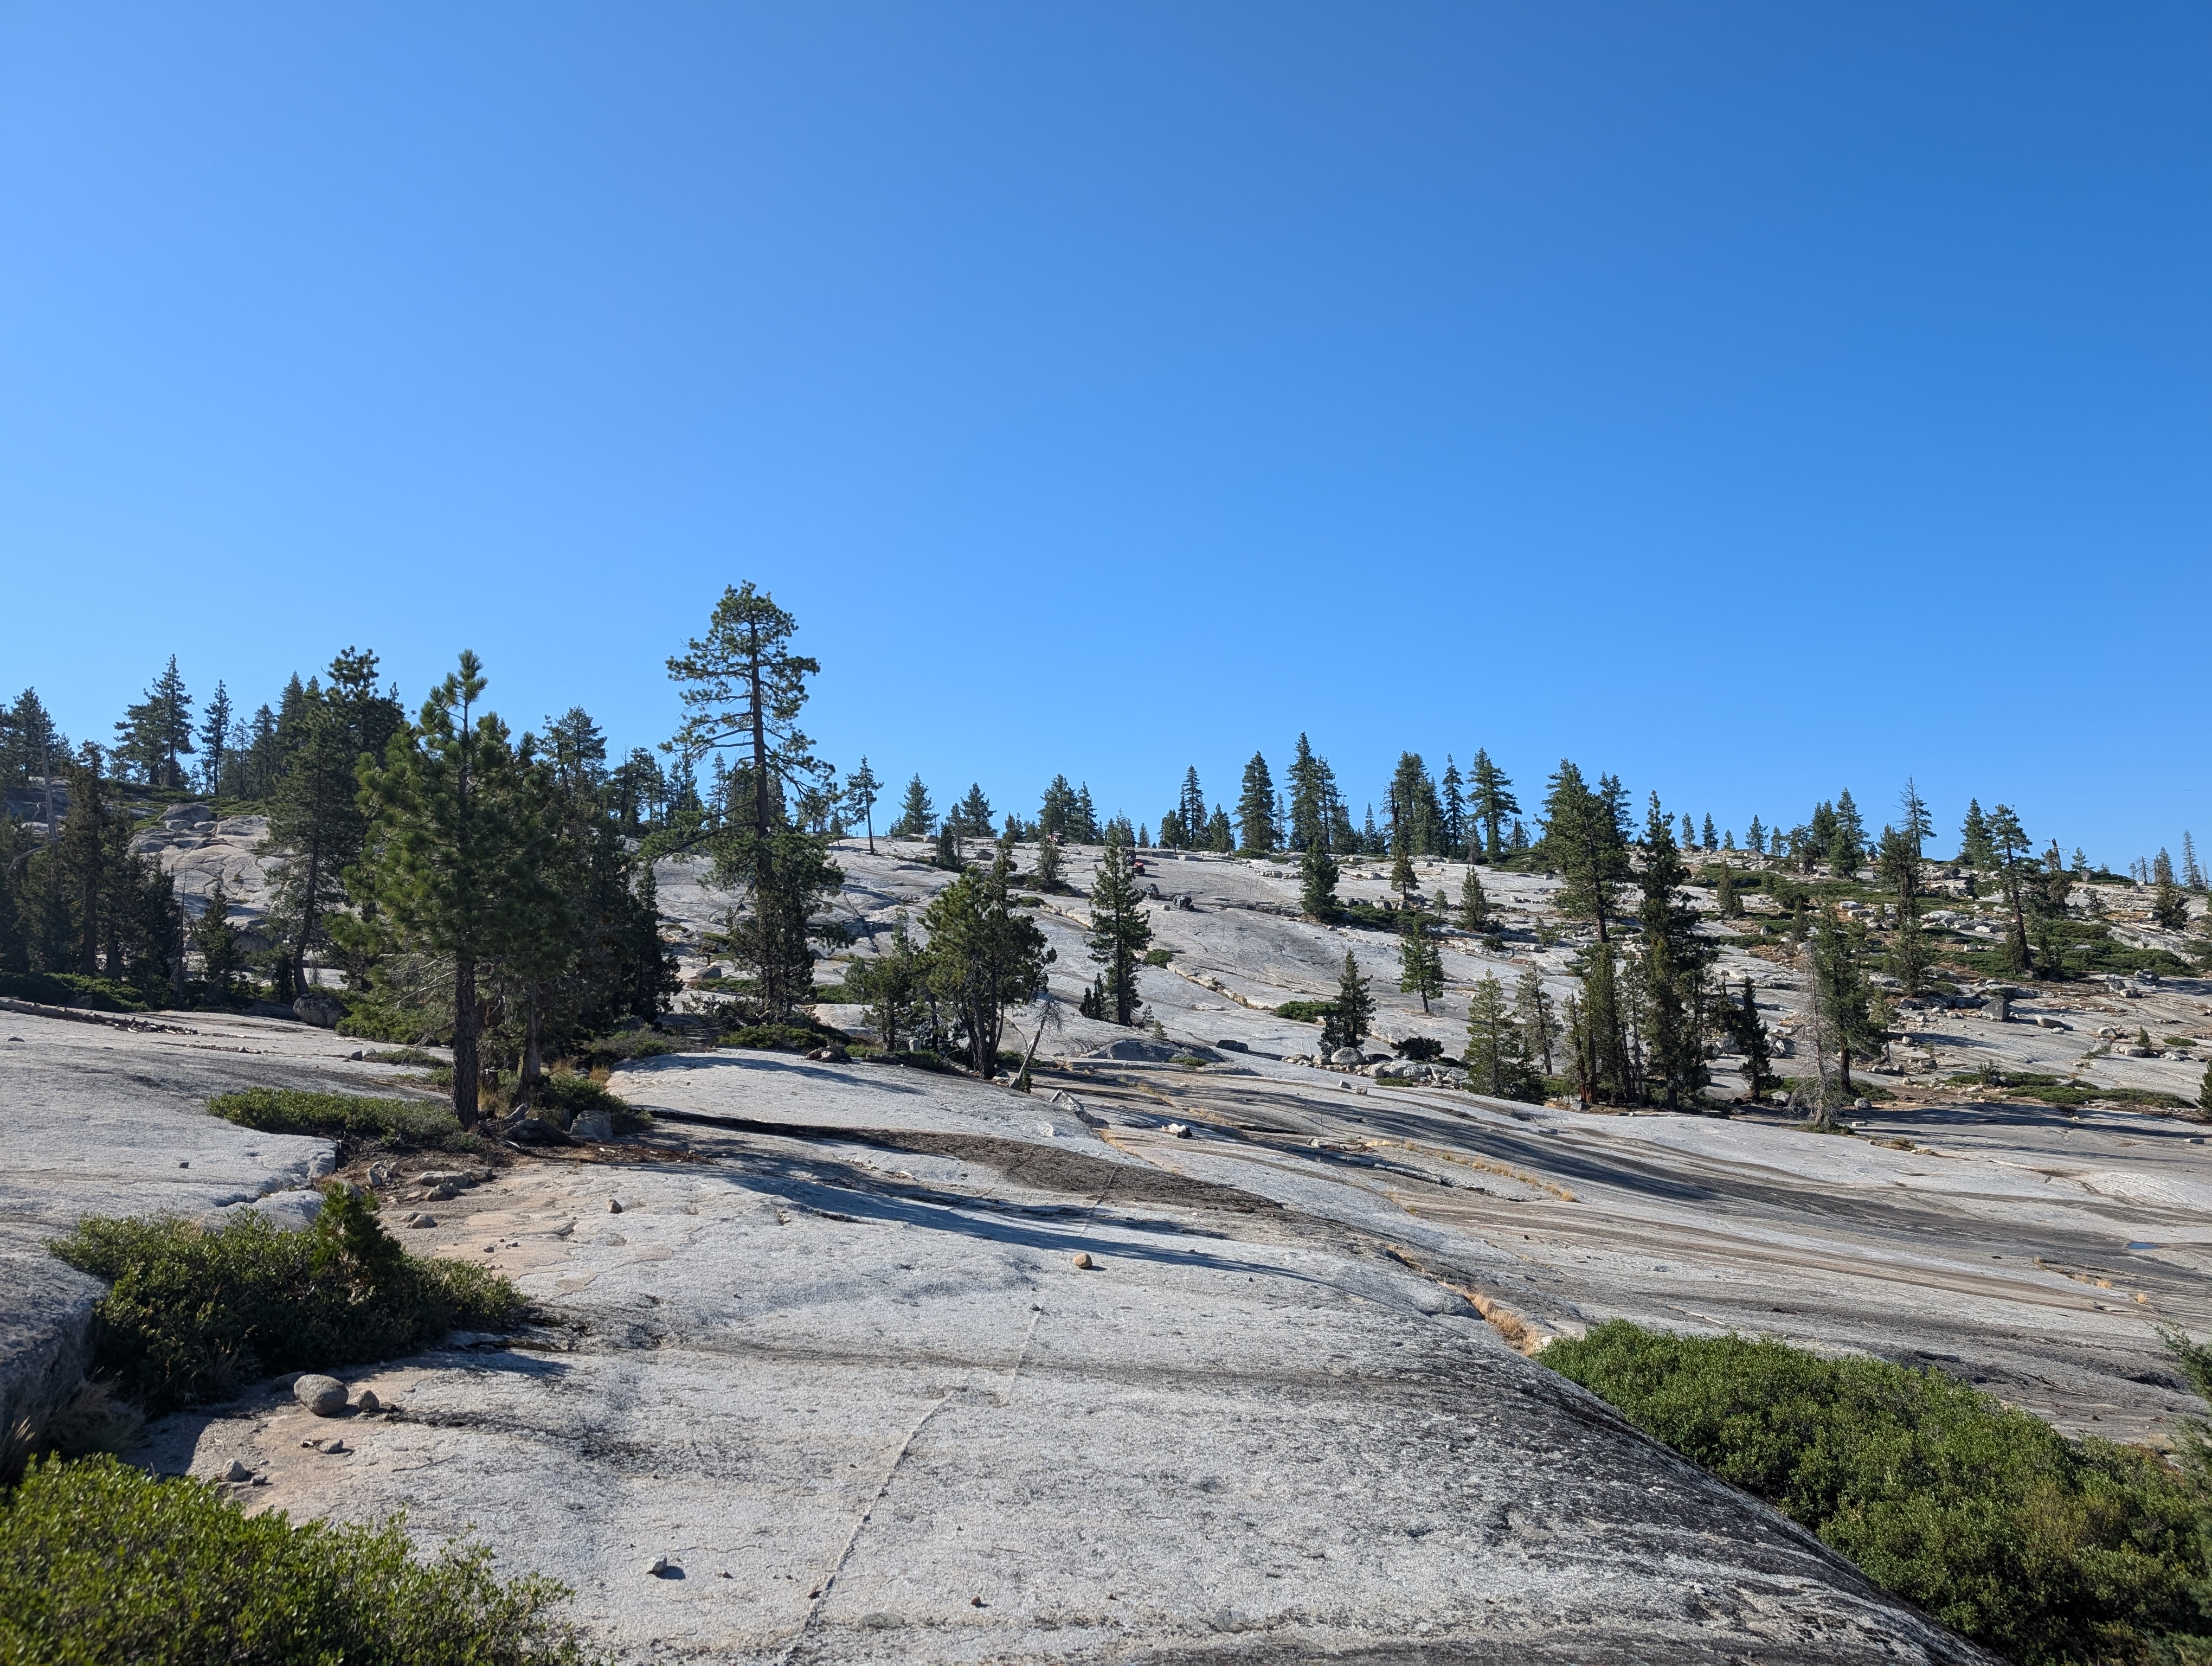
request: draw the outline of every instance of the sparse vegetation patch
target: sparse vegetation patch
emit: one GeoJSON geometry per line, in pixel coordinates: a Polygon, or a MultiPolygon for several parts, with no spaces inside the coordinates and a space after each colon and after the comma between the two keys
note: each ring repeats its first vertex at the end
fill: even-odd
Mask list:
{"type": "Polygon", "coordinates": [[[416,1560],[398,1517],[375,1527],[293,1523],[281,1511],[249,1516],[212,1486],[188,1479],[156,1479],[109,1456],[68,1462],[52,1458],[33,1467],[18,1487],[0,1495],[0,1660],[70,1666],[200,1666],[200,1663],[405,1661],[411,1666],[517,1666],[585,1660],[573,1631],[552,1614],[568,1591],[542,1577],[499,1580],[485,1547],[453,1544],[427,1561],[416,1560]]]}
{"type": "Polygon", "coordinates": [[[1640,1428],[1726,1481],[1783,1510],[1891,1591],[2021,1666],[2097,1662],[2203,1661],[2212,1649],[2212,1624],[2196,1598],[2207,1576],[2203,1493],[2154,1453],[2092,1439],[2071,1443],[2046,1425],[1942,1373],[1865,1359],[1829,1359],[1766,1340],[1666,1336],[1618,1320],[1546,1350],[1543,1362],[1604,1398],[1640,1428]]]}

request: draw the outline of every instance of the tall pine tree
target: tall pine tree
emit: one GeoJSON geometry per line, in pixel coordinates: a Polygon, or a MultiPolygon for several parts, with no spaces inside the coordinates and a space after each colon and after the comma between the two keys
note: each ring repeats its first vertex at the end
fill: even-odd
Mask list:
{"type": "Polygon", "coordinates": [[[1091,895],[1091,930],[1089,940],[1090,958],[1103,969],[1103,997],[1110,1011],[1111,1021],[1127,1028],[1133,1024],[1137,1001],[1137,970],[1151,938],[1151,928],[1135,879],[1133,860],[1126,840],[1110,836],[1095,875],[1091,895]]]}
{"type": "Polygon", "coordinates": [[[1264,854],[1279,848],[1279,832],[1274,819],[1275,792],[1271,775],[1263,754],[1256,751],[1244,769],[1237,815],[1242,849],[1249,854],[1264,854]]]}
{"type": "Polygon", "coordinates": [[[1655,793],[1650,795],[1639,881],[1644,894],[1638,917],[1642,929],[1642,958],[1647,1015],[1644,1028],[1646,1087],[1671,1111],[1695,1106],[1709,1077],[1704,1063],[1703,988],[1711,952],[1697,933],[1697,916],[1681,891],[1687,877],[1668,819],[1655,793]]]}
{"type": "Polygon", "coordinates": [[[518,810],[518,765],[505,726],[494,713],[475,711],[486,686],[478,657],[465,650],[457,669],[432,690],[413,726],[394,736],[382,763],[362,771],[362,792],[375,822],[352,889],[406,947],[441,957],[452,969],[454,1110],[465,1129],[475,1127],[479,1111],[481,1010],[478,975],[503,956],[516,934],[516,915],[538,898],[538,866],[547,853],[518,810]]]}
{"type": "Polygon", "coordinates": [[[1504,852],[1500,830],[1509,819],[1521,813],[1521,807],[1510,790],[1512,781],[1491,761],[1486,750],[1479,749],[1470,769],[1469,811],[1474,821],[1481,827],[1484,837],[1483,853],[1486,860],[1496,862],[1504,852]]]}

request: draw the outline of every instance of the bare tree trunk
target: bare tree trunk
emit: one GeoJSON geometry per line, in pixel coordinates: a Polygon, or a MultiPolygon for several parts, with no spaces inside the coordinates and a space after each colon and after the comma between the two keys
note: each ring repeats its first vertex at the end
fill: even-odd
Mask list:
{"type": "Polygon", "coordinates": [[[453,1038],[453,1108],[464,1130],[473,1129],[479,1119],[478,1103],[479,1092],[476,964],[465,955],[456,961],[455,1008],[453,1038]]]}
{"type": "Polygon", "coordinates": [[[526,1043],[520,1076],[519,1097],[520,1106],[526,1108],[534,1104],[535,1093],[542,1072],[542,1036],[543,1010],[539,986],[533,983],[526,990],[526,1043]]]}

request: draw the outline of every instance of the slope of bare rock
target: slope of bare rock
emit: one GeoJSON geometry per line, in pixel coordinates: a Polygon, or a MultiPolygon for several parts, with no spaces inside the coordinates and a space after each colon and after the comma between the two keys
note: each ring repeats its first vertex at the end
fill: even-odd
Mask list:
{"type": "Polygon", "coordinates": [[[0,1014],[0,1073],[7,1114],[6,1152],[0,1179],[0,1429],[42,1422],[59,1397],[74,1389],[83,1362],[85,1331],[100,1286],[46,1253],[46,1243],[89,1214],[198,1215],[301,1188],[330,1167],[332,1148],[324,1140],[257,1133],[212,1116],[204,1108],[210,1095],[258,1085],[371,1091],[392,1073],[343,1060],[336,1037],[303,1025],[204,1015],[167,1016],[157,1031],[11,1010],[0,1014]]]}
{"type": "Polygon", "coordinates": [[[339,1456],[301,1444],[332,1431],[274,1393],[258,1403],[159,1426],[149,1456],[211,1476],[241,1460],[268,1484],[239,1490],[252,1505],[367,1520],[402,1507],[425,1541],[476,1526],[507,1569],[547,1572],[576,1587],[574,1615],[624,1658],[751,1661],[1625,1660],[1970,1661],[1978,1654],[1876,1592],[1807,1535],[1641,1438],[1589,1397],[1510,1350],[1460,1295],[1359,1229],[1250,1203],[1251,1193],[1193,1173],[1164,1196],[1139,1179],[1173,1172],[1124,1140],[1136,1122],[988,1085],[884,1068],[731,1055],[619,1074],[638,1102],[744,1125],[661,1122],[654,1140],[687,1147],[686,1159],[616,1165],[550,1158],[517,1165],[408,1241],[508,1270],[543,1309],[532,1346],[434,1353],[354,1377],[401,1413],[346,1420],[339,1456]]]}

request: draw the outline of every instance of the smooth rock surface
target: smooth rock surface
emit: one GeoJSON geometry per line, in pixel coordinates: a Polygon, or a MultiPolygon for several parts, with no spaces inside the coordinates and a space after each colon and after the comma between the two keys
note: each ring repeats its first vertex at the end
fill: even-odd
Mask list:
{"type": "Polygon", "coordinates": [[[353,1456],[326,1465],[296,1444],[312,1420],[279,1402],[160,1426],[152,1451],[179,1470],[242,1456],[269,1478],[257,1505],[369,1521],[403,1506],[423,1541],[493,1523],[502,1569],[546,1572],[577,1588],[574,1614],[621,1657],[723,1661],[1674,1660],[1960,1661],[1982,1657],[1881,1596],[1807,1535],[1639,1437],[1587,1395],[1509,1348],[1455,1286],[1405,1259],[1402,1211],[1387,1235],[1343,1219],[1368,1207],[1358,1191],[1334,1219],[1167,1166],[1140,1151],[1118,1097],[1042,1135],[1035,1098],[954,1079],[744,1054],[664,1059],[616,1077],[629,1097],[670,1114],[741,1119],[747,1126],[681,1125],[695,1160],[628,1169],[618,1224],[596,1165],[538,1158],[466,1195],[438,1249],[508,1271],[555,1322],[530,1348],[433,1353],[364,1374],[362,1387],[406,1402],[406,1418],[357,1425],[353,1456]],[[659,1556],[690,1577],[638,1578],[659,1556]]]}
{"type": "MultiPolygon", "coordinates": [[[[76,1385],[85,1364],[85,1331],[103,1286],[52,1256],[45,1245],[88,1214],[165,1214],[194,1218],[306,1185],[318,1167],[327,1173],[332,1153],[327,1140],[258,1133],[210,1116],[204,1107],[210,1094],[258,1085],[294,1085],[331,1091],[378,1091],[396,1073],[337,1059],[332,1037],[294,1024],[194,1014],[152,1016],[160,1031],[11,1009],[0,1032],[0,1079],[5,1082],[7,1156],[0,1164],[0,1427],[40,1424],[76,1385]]],[[[300,1220],[309,1205],[299,1199],[273,1205],[280,1215],[300,1220]]]]}

